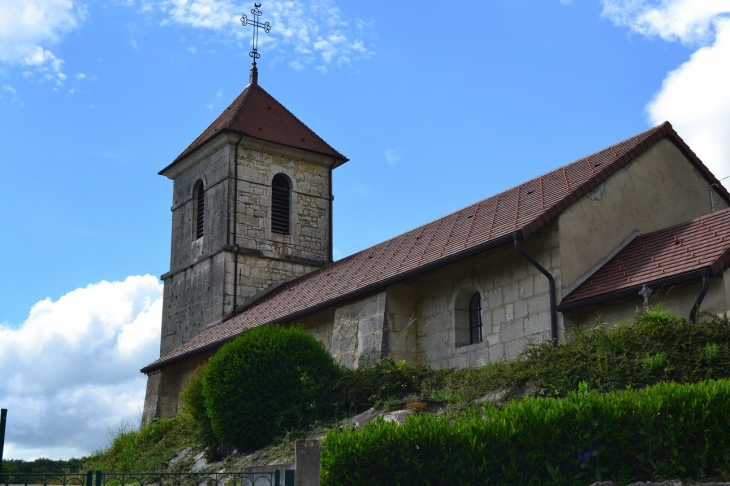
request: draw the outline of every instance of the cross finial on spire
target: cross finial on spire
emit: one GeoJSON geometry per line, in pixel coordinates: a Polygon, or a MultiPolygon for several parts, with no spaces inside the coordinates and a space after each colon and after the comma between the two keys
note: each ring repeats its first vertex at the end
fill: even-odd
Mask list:
{"type": "Polygon", "coordinates": [[[258,20],[262,13],[259,9],[261,5],[260,3],[254,3],[254,8],[250,10],[254,18],[249,20],[245,14],[240,18],[243,26],[249,25],[253,25],[252,51],[248,53],[253,59],[252,67],[250,73],[250,84],[257,84],[258,72],[257,73],[256,59],[260,58],[260,55],[257,50],[258,44],[258,29],[262,28],[267,34],[271,28],[269,21],[262,23],[258,20]]]}

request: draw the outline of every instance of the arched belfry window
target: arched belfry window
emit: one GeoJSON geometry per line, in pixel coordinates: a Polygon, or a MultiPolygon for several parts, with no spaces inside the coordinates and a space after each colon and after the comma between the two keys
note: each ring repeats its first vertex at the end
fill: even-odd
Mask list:
{"type": "Polygon", "coordinates": [[[193,233],[194,239],[198,239],[204,236],[204,231],[205,200],[205,194],[202,180],[200,180],[195,183],[193,194],[193,233]]]}
{"type": "Polygon", "coordinates": [[[483,330],[481,311],[482,311],[481,302],[481,298],[479,293],[475,293],[470,300],[469,309],[470,344],[478,343],[482,341],[482,328],[483,330]]]}
{"type": "Polygon", "coordinates": [[[291,189],[289,181],[285,175],[277,174],[272,180],[271,229],[272,232],[286,235],[290,234],[291,193],[291,189]]]}

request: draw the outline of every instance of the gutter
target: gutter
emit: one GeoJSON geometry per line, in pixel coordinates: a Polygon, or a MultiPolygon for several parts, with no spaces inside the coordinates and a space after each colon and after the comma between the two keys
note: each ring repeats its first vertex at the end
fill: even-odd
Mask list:
{"type": "Polygon", "coordinates": [[[691,310],[689,315],[689,319],[692,324],[696,324],[696,317],[699,310],[701,304],[708,290],[709,286],[709,278],[711,274],[710,269],[705,269],[702,273],[702,288],[691,310]]]}
{"type": "Polygon", "coordinates": [[[333,262],[333,203],[334,199],[333,192],[333,169],[337,161],[334,161],[332,165],[329,169],[329,231],[328,229],[329,236],[328,259],[328,263],[333,262]]]}
{"type": "MultiPolygon", "coordinates": [[[[280,317],[273,321],[259,324],[264,325],[280,322],[289,322],[330,307],[360,298],[375,293],[383,288],[430,271],[451,263],[467,258],[496,247],[508,244],[517,238],[522,232],[517,231],[479,245],[468,250],[394,276],[338,297],[290,314],[280,317]]],[[[183,360],[195,355],[220,346],[236,337],[240,333],[235,333],[234,335],[214,341],[201,347],[190,350],[160,362],[149,365],[139,370],[143,373],[148,374],[167,365],[183,360]]],[[[325,271],[326,267],[316,271],[325,271]]],[[[281,291],[286,291],[284,284],[281,291]]]]}
{"type": "Polygon", "coordinates": [[[522,248],[520,242],[523,238],[522,233],[519,231],[514,234],[514,245],[518,252],[531,264],[547,278],[549,282],[550,300],[551,335],[551,343],[553,348],[556,348],[558,343],[557,330],[556,294],[556,289],[554,277],[522,248]]]}
{"type": "Polygon", "coordinates": [[[243,138],[243,133],[239,133],[239,138],[235,146],[234,155],[234,183],[233,206],[233,245],[235,249],[234,258],[233,287],[233,308],[232,313],[235,314],[237,309],[237,292],[238,284],[237,280],[238,276],[238,260],[239,246],[237,243],[237,210],[238,166],[238,156],[239,146],[243,138]]]}

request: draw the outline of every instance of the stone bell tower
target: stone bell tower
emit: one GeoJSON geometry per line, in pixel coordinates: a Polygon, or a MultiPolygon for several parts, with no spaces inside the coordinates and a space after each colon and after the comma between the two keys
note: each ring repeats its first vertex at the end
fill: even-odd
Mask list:
{"type": "Polygon", "coordinates": [[[170,271],[163,275],[164,293],[161,344],[161,357],[205,330],[218,324],[281,283],[303,275],[332,261],[332,170],[349,160],[328,144],[258,85],[256,66],[254,62],[249,85],[200,136],[160,173],[174,181],[172,208],[172,235],[170,271]]]}

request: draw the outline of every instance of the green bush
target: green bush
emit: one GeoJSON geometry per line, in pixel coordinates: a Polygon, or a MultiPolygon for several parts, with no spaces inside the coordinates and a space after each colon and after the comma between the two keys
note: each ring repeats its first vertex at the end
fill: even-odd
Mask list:
{"type": "Polygon", "coordinates": [[[591,389],[604,393],[624,389],[628,386],[640,388],[663,381],[682,383],[696,383],[704,380],[730,378],[730,321],[726,317],[706,316],[697,324],[693,324],[660,308],[655,308],[641,314],[632,322],[610,327],[602,325],[592,329],[579,329],[556,349],[546,343],[528,348],[520,358],[508,362],[494,363],[479,368],[433,371],[421,380],[417,393],[447,401],[468,402],[497,390],[506,392],[505,398],[519,398],[527,389],[533,396],[550,397],[564,397],[584,380],[591,389]]]}
{"type": "Polygon", "coordinates": [[[697,479],[718,477],[727,480],[730,476],[730,380],[690,385],[660,384],[637,392],[630,390],[603,395],[583,389],[562,399],[531,398],[511,403],[502,409],[490,405],[472,409],[456,419],[433,415],[413,415],[401,427],[393,422],[372,422],[359,431],[351,428],[331,431],[325,439],[322,460],[322,486],[344,485],[459,484],[531,485],[551,484],[584,485],[597,480],[611,480],[620,483],[642,480],[661,480],[680,477],[697,479]]]}
{"type": "Polygon", "coordinates": [[[368,409],[375,403],[419,393],[422,389],[422,381],[433,372],[426,366],[412,366],[403,361],[396,363],[391,358],[385,358],[374,364],[361,367],[357,369],[342,369],[340,377],[335,384],[330,402],[332,408],[337,416],[353,415],[368,409]]]}
{"type": "Polygon", "coordinates": [[[207,411],[203,394],[203,380],[206,368],[205,364],[198,367],[194,376],[188,380],[181,393],[181,399],[184,405],[184,410],[190,417],[195,433],[195,435],[203,449],[206,458],[210,463],[219,460],[227,454],[228,452],[218,439],[213,431],[212,424],[207,411]]]}
{"type": "Polygon", "coordinates": [[[268,444],[275,438],[291,430],[305,428],[328,411],[326,398],[339,370],[322,343],[298,327],[287,329],[277,325],[266,325],[249,330],[221,348],[210,360],[203,378],[203,395],[213,431],[222,442],[241,451],[245,451],[268,444]]]}

